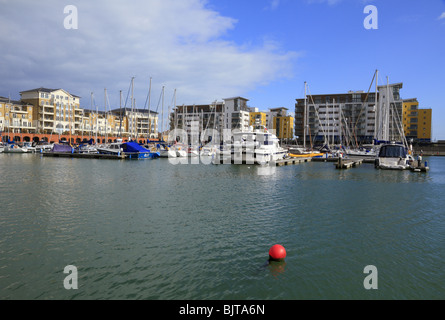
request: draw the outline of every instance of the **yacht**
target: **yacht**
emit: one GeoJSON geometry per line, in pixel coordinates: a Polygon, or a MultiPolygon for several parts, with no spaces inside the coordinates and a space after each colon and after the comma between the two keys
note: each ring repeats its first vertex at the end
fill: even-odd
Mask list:
{"type": "Polygon", "coordinates": [[[405,145],[393,142],[388,144],[383,144],[380,148],[379,153],[375,161],[375,167],[379,169],[400,170],[405,170],[410,168],[410,164],[415,159],[409,154],[405,145]]]}
{"type": "Polygon", "coordinates": [[[5,146],[3,152],[6,153],[28,153],[28,148],[26,147],[22,147],[16,144],[9,144],[5,146]]]}
{"type": "Polygon", "coordinates": [[[146,159],[150,158],[151,159],[158,158],[161,154],[158,152],[153,152],[141,146],[135,142],[127,142],[123,143],[121,139],[118,139],[117,142],[109,144],[108,146],[102,147],[97,148],[98,153],[103,154],[120,155],[124,155],[128,159],[146,159]]]}
{"type": "Polygon", "coordinates": [[[291,147],[293,148],[289,148],[289,156],[292,158],[306,158],[321,157],[325,154],[324,153],[316,150],[306,149],[299,147],[291,147]]]}
{"type": "Polygon", "coordinates": [[[279,145],[279,140],[276,135],[268,131],[264,126],[256,125],[255,127],[251,127],[246,131],[234,131],[231,144],[224,145],[219,149],[216,150],[216,160],[226,160],[229,156],[231,162],[237,164],[265,164],[282,159],[287,155],[288,151],[279,145]]]}
{"type": "Polygon", "coordinates": [[[157,143],[156,149],[159,153],[161,158],[176,158],[177,156],[176,151],[169,146],[163,143],[159,143],[158,145],[157,143]]]}
{"type": "Polygon", "coordinates": [[[113,143],[103,146],[98,147],[96,148],[97,152],[101,154],[105,154],[120,155],[123,151],[123,143],[122,139],[117,139],[117,141],[113,143]]]}

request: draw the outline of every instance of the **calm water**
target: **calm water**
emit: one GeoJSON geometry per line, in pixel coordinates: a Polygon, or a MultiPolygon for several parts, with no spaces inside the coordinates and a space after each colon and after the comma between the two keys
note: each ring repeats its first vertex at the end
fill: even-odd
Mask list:
{"type": "Polygon", "coordinates": [[[419,173],[375,170],[372,165],[365,164],[358,168],[340,171],[331,163],[309,163],[272,169],[265,176],[257,166],[213,165],[172,165],[165,159],[138,161],[122,161],[42,158],[38,155],[0,154],[0,299],[147,299],[186,300],[308,299],[445,299],[445,158],[426,158],[431,168],[429,173],[419,173]],[[286,263],[267,265],[269,247],[277,243],[283,244],[287,251],[286,263]],[[68,264],[78,268],[78,290],[66,290],[62,284],[66,276],[63,271],[68,264]],[[369,264],[378,268],[378,290],[365,290],[363,283],[366,276],[364,269],[369,264]]]}

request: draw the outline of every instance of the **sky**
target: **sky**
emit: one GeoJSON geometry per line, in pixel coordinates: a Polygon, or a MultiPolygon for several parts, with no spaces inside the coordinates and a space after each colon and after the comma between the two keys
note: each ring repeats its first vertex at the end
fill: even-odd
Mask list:
{"type": "Polygon", "coordinates": [[[367,92],[371,84],[375,71],[379,70],[379,85],[402,82],[401,98],[406,99],[417,98],[421,108],[433,108],[433,139],[445,140],[445,76],[445,0],[227,0],[68,0],[0,0],[0,96],[20,99],[19,92],[41,87],[56,89],[61,88],[81,97],[81,107],[103,110],[120,107],[120,90],[123,96],[122,106],[130,106],[129,91],[131,80],[134,76],[134,96],[137,108],[147,108],[151,78],[150,109],[160,113],[163,105],[165,113],[175,105],[209,104],[216,100],[239,96],[249,99],[248,105],[267,112],[269,108],[286,107],[293,113],[296,99],[304,98],[304,81],[308,82],[309,94],[330,94],[361,90],[367,92]],[[368,5],[373,5],[374,11],[364,11],[368,5]],[[162,88],[164,88],[164,104],[162,104],[162,88]],[[375,28],[364,27],[370,24],[375,28]],[[375,20],[369,19],[371,13],[375,20]]]}

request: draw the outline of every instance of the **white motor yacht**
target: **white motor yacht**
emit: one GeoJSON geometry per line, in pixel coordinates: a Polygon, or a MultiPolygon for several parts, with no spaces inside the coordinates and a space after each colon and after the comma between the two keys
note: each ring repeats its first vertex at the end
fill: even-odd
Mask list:
{"type": "Polygon", "coordinates": [[[287,150],[281,147],[279,143],[279,140],[276,135],[268,131],[264,126],[258,125],[254,127],[250,127],[248,131],[233,131],[233,144],[226,145],[216,151],[216,159],[227,159],[230,153],[231,162],[237,164],[265,164],[282,159],[288,154],[287,150]]]}
{"type": "Polygon", "coordinates": [[[380,147],[379,153],[375,161],[375,167],[380,169],[399,170],[405,170],[410,168],[410,165],[413,159],[409,154],[406,147],[402,144],[397,144],[393,142],[389,144],[385,144],[380,147]]]}

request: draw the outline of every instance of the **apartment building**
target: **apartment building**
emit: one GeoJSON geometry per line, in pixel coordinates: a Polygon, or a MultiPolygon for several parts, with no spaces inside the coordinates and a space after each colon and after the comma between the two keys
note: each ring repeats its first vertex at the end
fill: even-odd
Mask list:
{"type": "Polygon", "coordinates": [[[268,110],[270,111],[266,113],[267,124],[267,128],[273,129],[276,135],[279,139],[284,140],[293,139],[294,133],[294,117],[287,114],[288,110],[287,108],[282,107],[280,108],[273,108],[268,110]]]}
{"type": "Polygon", "coordinates": [[[11,100],[8,98],[0,97],[0,132],[19,133],[33,133],[36,129],[33,125],[33,105],[20,101],[11,100]]]}
{"type": "Polygon", "coordinates": [[[378,92],[350,91],[346,93],[309,95],[302,99],[297,99],[295,107],[295,135],[299,144],[313,143],[318,144],[328,143],[333,144],[349,144],[372,143],[373,139],[384,140],[401,140],[403,136],[403,128],[401,124],[403,103],[400,97],[400,91],[403,86],[402,82],[378,87],[378,92]]]}
{"type": "Polygon", "coordinates": [[[236,129],[244,131],[249,129],[250,121],[250,112],[255,110],[249,107],[247,103],[249,100],[242,97],[235,97],[231,98],[223,99],[225,107],[224,110],[224,128],[232,130],[236,129]]]}
{"type": "Polygon", "coordinates": [[[82,122],[82,110],[80,107],[80,97],[72,94],[62,89],[39,88],[20,92],[21,100],[32,105],[33,107],[33,112],[32,116],[33,120],[33,125],[38,133],[50,134],[61,131],[74,133],[79,130],[82,122]]]}
{"type": "Polygon", "coordinates": [[[169,122],[170,124],[170,130],[176,129],[182,129],[187,133],[189,141],[192,137],[192,129],[199,131],[193,135],[208,141],[212,139],[213,130],[215,129],[221,140],[226,129],[230,131],[234,129],[247,130],[250,125],[250,111],[255,110],[247,106],[248,99],[240,97],[226,98],[221,102],[216,101],[210,104],[202,105],[188,105],[176,106],[170,116],[169,122]],[[207,135],[202,138],[202,134],[207,135]]]}
{"type": "Polygon", "coordinates": [[[268,126],[267,119],[268,116],[266,112],[260,112],[256,107],[254,111],[255,112],[250,112],[250,120],[249,125],[252,126],[258,124],[262,126],[267,127],[268,126]]]}
{"type": "Polygon", "coordinates": [[[432,134],[432,109],[419,109],[419,103],[416,97],[412,99],[403,99],[403,125],[405,134],[407,139],[411,140],[418,142],[431,142],[432,134]]]}
{"type": "Polygon", "coordinates": [[[149,139],[154,139],[158,138],[159,130],[159,113],[147,109],[133,108],[118,108],[111,110],[110,114],[114,116],[114,121],[110,121],[110,125],[116,133],[121,130],[123,135],[136,139],[142,137],[149,139]],[[122,119],[122,122],[119,120],[122,119]]]}

